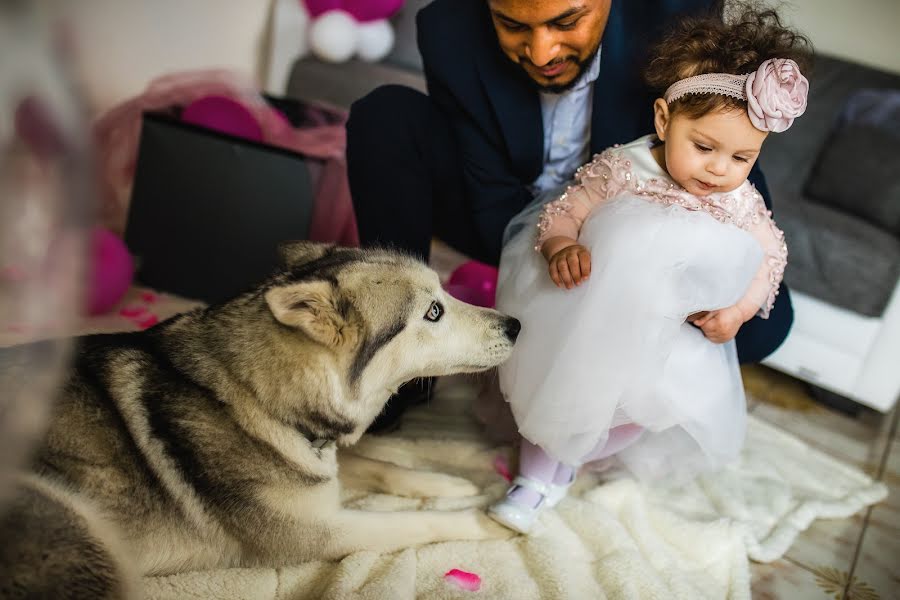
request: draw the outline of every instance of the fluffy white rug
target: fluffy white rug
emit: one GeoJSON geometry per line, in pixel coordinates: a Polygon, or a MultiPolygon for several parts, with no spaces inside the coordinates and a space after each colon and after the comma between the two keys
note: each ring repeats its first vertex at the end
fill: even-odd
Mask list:
{"type": "MultiPolygon", "coordinates": [[[[441,543],[385,555],[362,551],[336,563],[317,562],[281,569],[229,569],[144,579],[147,599],[219,598],[223,599],[300,600],[367,598],[493,598],[502,599],[583,598],[750,599],[749,559],[771,562],[784,554],[796,536],[816,518],[843,518],[886,497],[886,488],[855,469],[842,464],[764,422],[751,418],[746,446],[740,460],[723,471],[681,486],[642,486],[618,471],[581,475],[569,498],[543,517],[536,533],[503,541],[441,543]],[[480,591],[469,591],[444,575],[455,568],[480,577],[480,591]]],[[[468,410],[476,392],[463,378],[445,381],[431,406],[409,411],[400,430],[390,436],[364,437],[356,452],[409,467],[468,477],[483,491],[478,497],[417,500],[345,490],[346,505],[386,511],[415,508],[452,509],[486,505],[504,493],[507,484],[496,466],[511,462],[512,449],[487,442],[468,410]]]]}

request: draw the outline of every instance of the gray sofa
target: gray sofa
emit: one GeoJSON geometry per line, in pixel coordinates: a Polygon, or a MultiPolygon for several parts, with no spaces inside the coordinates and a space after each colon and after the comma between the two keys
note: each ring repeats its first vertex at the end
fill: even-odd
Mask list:
{"type": "MultiPolygon", "coordinates": [[[[786,233],[790,254],[785,277],[795,300],[795,326],[784,346],[765,363],[843,396],[885,411],[893,405],[900,391],[900,295],[897,290],[900,269],[900,167],[897,162],[900,140],[890,143],[893,128],[900,130],[900,109],[892,113],[860,91],[871,89],[900,91],[900,76],[821,55],[810,77],[812,89],[807,113],[786,134],[770,136],[760,159],[771,190],[777,221],[786,233]],[[865,127],[843,123],[849,117],[864,121],[865,127]],[[870,115],[880,110],[880,122],[873,123],[870,115]]],[[[287,86],[288,95],[344,107],[381,84],[397,83],[425,90],[415,38],[415,12],[429,0],[409,0],[394,20],[398,40],[392,53],[378,65],[355,61],[339,65],[325,64],[310,56],[295,62],[287,86]]]]}

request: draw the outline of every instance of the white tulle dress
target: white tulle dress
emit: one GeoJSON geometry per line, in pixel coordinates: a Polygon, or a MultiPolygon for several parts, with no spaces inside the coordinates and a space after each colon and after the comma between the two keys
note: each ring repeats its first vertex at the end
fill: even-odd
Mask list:
{"type": "Polygon", "coordinates": [[[576,183],[550,203],[537,202],[513,221],[507,232],[515,232],[503,248],[498,289],[498,309],[519,318],[523,327],[511,359],[500,368],[500,385],[522,435],[555,458],[569,464],[581,464],[588,453],[606,441],[610,427],[633,422],[645,428],[643,436],[617,456],[640,478],[692,473],[720,466],[737,455],[744,440],[746,415],[744,395],[734,341],[715,345],[684,319],[693,312],[728,307],[747,295],[765,317],[773,303],[788,255],[782,233],[775,225],[758,192],[747,182],[730,193],[699,197],[688,194],[661,169],[649,151],[656,137],[648,136],[607,150],[577,172],[576,183]],[[589,281],[571,290],[556,288],[548,274],[547,262],[535,248],[555,234],[576,238],[591,251],[592,269],[589,281]]]}

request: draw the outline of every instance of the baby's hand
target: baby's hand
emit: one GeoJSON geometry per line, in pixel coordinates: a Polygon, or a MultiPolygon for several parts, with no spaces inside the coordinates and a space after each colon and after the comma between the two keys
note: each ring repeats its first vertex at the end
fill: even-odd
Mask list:
{"type": "Polygon", "coordinates": [[[591,269],[591,263],[590,250],[579,244],[572,244],[556,252],[549,260],[549,275],[557,287],[569,289],[581,284],[588,279],[591,269]]]}
{"type": "Polygon", "coordinates": [[[701,329],[706,337],[711,341],[715,343],[724,343],[733,339],[736,335],[740,327],[745,321],[743,311],[736,306],[732,306],[718,310],[710,311],[699,318],[692,320],[693,324],[701,329]]]}

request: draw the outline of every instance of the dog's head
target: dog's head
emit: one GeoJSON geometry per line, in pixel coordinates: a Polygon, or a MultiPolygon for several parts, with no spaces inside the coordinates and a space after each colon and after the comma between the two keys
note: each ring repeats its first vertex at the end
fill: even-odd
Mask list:
{"type": "Polygon", "coordinates": [[[364,404],[359,415],[369,422],[376,416],[389,396],[402,384],[415,378],[485,370],[498,365],[509,357],[519,330],[519,321],[493,310],[477,307],[456,300],[444,291],[435,272],[419,261],[396,252],[340,248],[307,242],[298,242],[283,247],[282,254],[287,269],[270,283],[264,294],[265,302],[276,322],[297,340],[297,352],[309,352],[309,341],[332,357],[338,373],[352,396],[364,404]]]}

